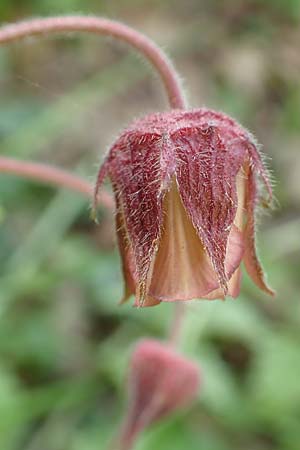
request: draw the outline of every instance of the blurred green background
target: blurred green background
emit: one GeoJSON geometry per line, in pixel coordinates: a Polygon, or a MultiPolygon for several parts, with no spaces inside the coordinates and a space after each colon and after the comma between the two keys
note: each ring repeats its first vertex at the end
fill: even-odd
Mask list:
{"type": "MultiPolygon", "coordinates": [[[[271,284],[279,292],[275,300],[266,297],[244,276],[242,295],[237,301],[189,303],[181,350],[198,361],[203,373],[203,385],[197,401],[191,409],[153,427],[138,441],[137,450],[300,450],[300,442],[300,66],[300,0],[185,0],[181,2],[168,0],[0,0],[0,19],[2,23],[39,15],[75,13],[93,13],[124,21],[149,35],[169,53],[183,78],[191,107],[205,105],[231,114],[253,132],[262,143],[273,175],[278,206],[273,213],[262,218],[259,235],[260,253],[271,284]]],[[[88,202],[76,195],[0,174],[0,448],[4,450],[104,450],[121,421],[125,406],[125,381],[128,357],[134,343],[142,336],[164,337],[171,318],[172,304],[144,310],[133,309],[130,304],[118,308],[122,285],[111,212],[102,209],[99,227],[90,222],[88,202]]],[[[0,154],[53,163],[74,170],[93,181],[102,156],[121,128],[137,117],[166,107],[166,100],[159,82],[147,64],[122,45],[106,38],[73,35],[29,40],[0,48],[0,154]]]]}

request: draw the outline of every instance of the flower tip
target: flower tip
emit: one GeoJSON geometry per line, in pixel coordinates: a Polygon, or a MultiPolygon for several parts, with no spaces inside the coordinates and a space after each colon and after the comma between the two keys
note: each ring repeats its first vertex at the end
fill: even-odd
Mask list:
{"type": "Polygon", "coordinates": [[[94,223],[98,225],[99,223],[99,222],[97,214],[96,208],[97,207],[93,206],[90,213],[90,218],[94,223]]]}
{"type": "Polygon", "coordinates": [[[269,286],[266,284],[265,285],[265,292],[272,297],[275,298],[277,294],[275,290],[274,290],[269,286]]]}

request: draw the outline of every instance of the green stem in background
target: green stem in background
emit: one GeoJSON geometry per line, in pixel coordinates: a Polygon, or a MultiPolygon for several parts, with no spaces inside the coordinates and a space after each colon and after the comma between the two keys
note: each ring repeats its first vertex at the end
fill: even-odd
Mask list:
{"type": "Polygon", "coordinates": [[[63,17],[54,17],[34,19],[5,26],[0,29],[0,44],[4,44],[33,35],[45,35],[49,33],[74,32],[85,32],[95,34],[108,35],[125,42],[140,52],[152,64],[159,74],[166,90],[171,108],[185,109],[186,104],[178,76],[172,64],[166,55],[153,41],[137,31],[121,23],[103,18],[84,16],[65,16],[63,17]]]}
{"type": "MultiPolygon", "coordinates": [[[[59,187],[65,188],[81,194],[89,199],[91,199],[93,195],[93,185],[81,177],[64,170],[45,164],[19,160],[7,157],[0,157],[0,172],[11,174],[28,179],[59,187]]],[[[112,209],[114,205],[114,201],[111,195],[103,191],[99,198],[99,202],[103,204],[106,207],[112,209]]]]}

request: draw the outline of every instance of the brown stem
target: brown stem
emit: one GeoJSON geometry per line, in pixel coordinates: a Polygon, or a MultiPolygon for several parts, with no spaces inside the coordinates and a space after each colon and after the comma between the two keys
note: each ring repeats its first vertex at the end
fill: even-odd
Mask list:
{"type": "Polygon", "coordinates": [[[185,306],[184,302],[175,302],[174,305],[174,311],[170,327],[168,340],[171,345],[176,346],[179,342],[182,329],[185,315],[185,306]]]}
{"type": "MultiPolygon", "coordinates": [[[[41,163],[29,162],[7,157],[0,157],[0,172],[7,173],[37,181],[44,183],[69,189],[79,193],[91,199],[93,195],[93,187],[90,183],[79,176],[64,170],[41,163]]],[[[103,192],[99,197],[99,202],[109,208],[113,208],[114,202],[110,194],[103,192]]]]}
{"type": "Polygon", "coordinates": [[[185,108],[185,101],[181,86],[176,72],[168,58],[162,50],[147,37],[135,30],[121,23],[102,18],[85,16],[65,16],[61,17],[38,18],[5,26],[0,29],[0,44],[7,43],[32,35],[43,35],[52,32],[56,33],[61,32],[73,31],[109,35],[124,41],[142,53],[152,64],[158,72],[163,82],[167,92],[169,101],[171,107],[181,109],[185,108]]]}

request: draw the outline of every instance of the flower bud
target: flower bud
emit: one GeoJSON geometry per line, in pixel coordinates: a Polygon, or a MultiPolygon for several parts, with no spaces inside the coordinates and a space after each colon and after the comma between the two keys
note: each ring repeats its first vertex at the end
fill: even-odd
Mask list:
{"type": "Polygon", "coordinates": [[[171,413],[189,405],[195,398],[197,394],[199,386],[199,370],[195,363],[180,355],[168,345],[154,340],[149,339],[138,342],[131,359],[128,381],[128,389],[129,403],[125,421],[121,435],[122,448],[130,448],[137,435],[144,429],[153,423],[158,421],[171,413]]]}
{"type": "Polygon", "coordinates": [[[258,177],[262,178],[271,199],[272,193],[269,179],[253,136],[235,121],[224,114],[203,108],[189,111],[174,110],[170,112],[152,114],[135,122],[123,132],[112,147],[98,175],[96,195],[105,176],[109,176],[113,185],[117,207],[116,218],[118,240],[122,261],[125,283],[124,302],[134,293],[137,306],[149,306],[178,300],[205,299],[223,299],[227,296],[237,297],[240,291],[241,277],[240,265],[243,259],[250,277],[261,289],[270,294],[274,293],[267,285],[263,270],[256,254],[255,237],[255,211],[260,198],[258,186],[258,177]]]}

